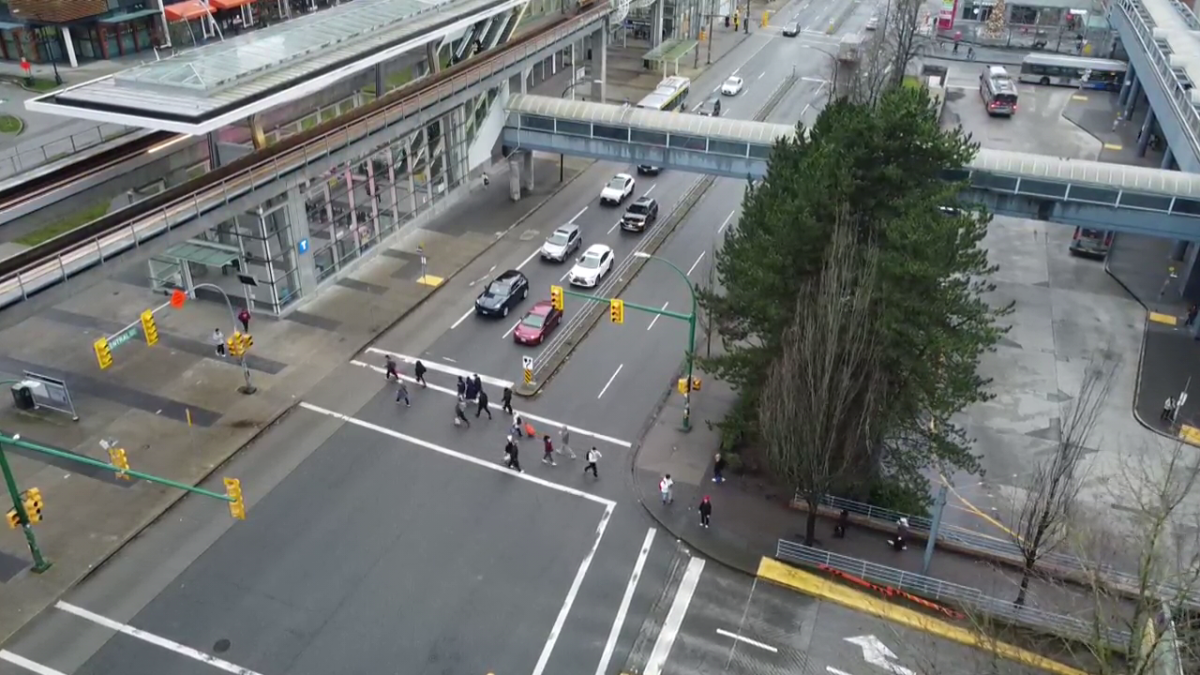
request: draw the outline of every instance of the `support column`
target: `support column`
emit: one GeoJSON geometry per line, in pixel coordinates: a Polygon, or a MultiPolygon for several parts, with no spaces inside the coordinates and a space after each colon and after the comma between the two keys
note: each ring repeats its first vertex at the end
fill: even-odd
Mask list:
{"type": "Polygon", "coordinates": [[[78,63],[69,27],[65,26],[60,26],[67,56],[70,66],[74,68],[78,67],[78,63]]]}
{"type": "Polygon", "coordinates": [[[1175,241],[1172,247],[1171,254],[1171,260],[1178,262],[1183,260],[1187,257],[1189,241],[1179,240],[1181,241],[1175,241]]]}
{"type": "Polygon", "coordinates": [[[1181,289],[1180,295],[1189,301],[1196,302],[1200,297],[1200,259],[1200,246],[1189,246],[1184,257],[1184,263],[1177,269],[1183,268],[1179,276],[1183,279],[1180,284],[1181,289]]]}
{"type": "Polygon", "coordinates": [[[1174,161],[1175,159],[1171,148],[1168,146],[1164,153],[1163,159],[1161,163],[1160,168],[1164,170],[1174,170],[1174,161]]]}
{"type": "Polygon", "coordinates": [[[382,98],[386,93],[384,71],[384,63],[378,63],[374,68],[374,77],[376,98],[382,98]]]}
{"type": "Polygon", "coordinates": [[[1132,85],[1136,78],[1132,64],[1127,69],[1125,78],[1124,78],[1119,95],[1118,104],[1121,108],[1126,105],[1129,93],[1131,89],[1132,85]]]}
{"type": "Polygon", "coordinates": [[[441,71],[441,67],[439,51],[440,41],[435,41],[426,44],[426,56],[430,74],[436,74],[441,71]]]}
{"type": "Polygon", "coordinates": [[[218,168],[222,165],[216,132],[212,131],[206,135],[206,141],[209,159],[210,171],[218,168]]]}
{"type": "Polygon", "coordinates": [[[1144,157],[1148,146],[1149,141],[1154,125],[1155,117],[1153,109],[1148,107],[1146,116],[1142,125],[1138,141],[1137,156],[1144,157]]]}
{"type": "Polygon", "coordinates": [[[267,141],[263,127],[261,114],[254,114],[248,119],[248,123],[254,148],[257,152],[267,147],[267,141]]]}
{"type": "Polygon", "coordinates": [[[310,230],[305,202],[305,195],[297,184],[288,188],[287,197],[287,214],[293,241],[297,243],[296,262],[299,275],[299,286],[302,297],[314,293],[318,283],[316,266],[311,247],[310,230]],[[307,241],[307,245],[302,244],[307,241]]]}
{"type": "Polygon", "coordinates": [[[520,83],[519,92],[526,95],[528,87],[528,81],[532,74],[533,69],[531,65],[526,71],[522,72],[520,79],[520,83]]]}
{"type": "Polygon", "coordinates": [[[607,53],[610,31],[610,24],[609,19],[606,15],[600,31],[599,48],[599,76],[600,83],[599,90],[599,97],[600,103],[607,103],[607,53]]]}
{"type": "Polygon", "coordinates": [[[651,44],[652,48],[657,47],[661,44],[663,37],[664,14],[665,8],[665,0],[656,0],[653,5],[652,16],[652,27],[651,44]]]}
{"type": "Polygon", "coordinates": [[[515,202],[520,200],[521,196],[520,160],[517,157],[515,152],[508,158],[509,170],[509,181],[510,199],[515,202]]]}
{"type": "Polygon", "coordinates": [[[569,84],[570,100],[576,100],[576,94],[575,90],[577,83],[576,75],[578,70],[576,57],[577,53],[576,43],[573,41],[570,45],[569,51],[570,59],[570,86],[569,84]]]}
{"type": "Polygon", "coordinates": [[[527,151],[522,153],[522,172],[521,179],[522,187],[527,191],[532,193],[534,189],[534,184],[533,155],[532,151],[527,151]]]}
{"type": "Polygon", "coordinates": [[[470,167],[466,166],[466,159],[464,155],[466,147],[465,130],[465,106],[459,106],[443,117],[443,132],[447,186],[447,190],[466,180],[469,173],[470,167]]]}
{"type": "Polygon", "coordinates": [[[1138,98],[1141,94],[1140,80],[1135,77],[1130,89],[1127,102],[1123,114],[1123,119],[1130,120],[1135,110],[1138,98]]]}

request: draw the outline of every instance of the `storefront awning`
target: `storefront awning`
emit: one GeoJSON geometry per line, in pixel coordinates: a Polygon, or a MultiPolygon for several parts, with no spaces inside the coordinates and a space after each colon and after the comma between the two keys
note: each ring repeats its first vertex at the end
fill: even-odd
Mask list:
{"type": "Polygon", "coordinates": [[[163,11],[168,21],[187,21],[202,17],[212,13],[213,9],[199,0],[186,0],[188,1],[167,5],[163,11]]]}
{"type": "Polygon", "coordinates": [[[158,15],[160,10],[154,9],[144,9],[100,18],[97,23],[108,24],[114,24],[127,22],[149,16],[158,15]]]}
{"type": "Polygon", "coordinates": [[[254,2],[257,0],[210,0],[210,5],[217,10],[226,10],[235,9],[254,2]]]}

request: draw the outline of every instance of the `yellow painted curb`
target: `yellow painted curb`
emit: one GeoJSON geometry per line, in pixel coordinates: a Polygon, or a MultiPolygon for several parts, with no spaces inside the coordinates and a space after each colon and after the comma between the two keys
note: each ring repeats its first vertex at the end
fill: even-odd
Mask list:
{"type": "Polygon", "coordinates": [[[1072,98],[1073,100],[1082,101],[1087,101],[1089,97],[1082,95],[1073,95],[1072,98]]]}
{"type": "Polygon", "coordinates": [[[1108,150],[1113,151],[1121,151],[1124,147],[1120,144],[1105,143],[1103,147],[1108,150]]]}
{"type": "Polygon", "coordinates": [[[1082,671],[1013,645],[985,638],[974,632],[953,624],[886,601],[835,582],[764,557],[760,562],[758,576],[779,585],[822,598],[829,601],[930,634],[965,645],[990,651],[1003,658],[1061,675],[1088,675],[1082,671]]]}
{"type": "Polygon", "coordinates": [[[1200,445],[1200,429],[1189,425],[1182,425],[1179,431],[1178,437],[1184,441],[1194,445],[1200,445]]]}
{"type": "Polygon", "coordinates": [[[1148,317],[1150,321],[1162,324],[1173,326],[1177,325],[1178,321],[1177,317],[1156,312],[1149,312],[1148,317]]]}
{"type": "Polygon", "coordinates": [[[425,275],[417,278],[417,283],[433,287],[437,287],[443,283],[444,279],[441,277],[430,275],[425,275]]]}

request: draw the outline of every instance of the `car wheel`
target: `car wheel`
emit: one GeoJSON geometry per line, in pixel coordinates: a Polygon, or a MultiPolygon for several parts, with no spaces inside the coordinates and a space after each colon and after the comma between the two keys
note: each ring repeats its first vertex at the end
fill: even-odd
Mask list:
{"type": "Polygon", "coordinates": [[[507,317],[509,313],[509,308],[506,304],[502,309],[502,317],[507,317]]]}
{"type": "Polygon", "coordinates": [[[1050,79],[1047,77],[1042,77],[1038,83],[1044,86],[1048,86],[1050,83],[1050,79]]]}
{"type": "Polygon", "coordinates": [[[523,300],[527,298],[528,293],[528,289],[526,288],[522,290],[521,300],[522,299],[523,300]]]}

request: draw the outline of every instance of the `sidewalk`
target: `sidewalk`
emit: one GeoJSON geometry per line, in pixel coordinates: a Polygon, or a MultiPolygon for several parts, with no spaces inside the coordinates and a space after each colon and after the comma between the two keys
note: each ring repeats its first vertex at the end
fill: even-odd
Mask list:
{"type": "MultiPolygon", "coordinates": [[[[633,465],[633,480],[641,501],[650,515],[675,537],[724,565],[754,575],[762,557],[774,557],[779,538],[803,544],[807,513],[789,506],[793,495],[759,476],[728,474],[725,483],[712,483],[712,463],[720,442],[719,432],[709,426],[720,421],[737,398],[726,384],[702,375],[704,390],[694,395],[692,431],[685,433],[677,429],[682,411],[682,397],[672,393],[638,446],[633,465]],[[657,483],[666,472],[675,480],[674,503],[662,505],[657,483]],[[713,504],[712,526],[708,529],[700,528],[697,507],[703,496],[709,495],[713,504]]],[[[818,519],[816,548],[909,572],[921,573],[924,541],[914,541],[905,552],[895,552],[887,543],[888,534],[853,524],[844,539],[832,538],[833,521],[818,519]]],[[[928,577],[973,588],[998,599],[1015,599],[1020,581],[1020,572],[988,561],[939,549],[934,554],[928,577]]],[[[1084,618],[1095,616],[1097,606],[1087,589],[1036,580],[1031,583],[1026,605],[1050,612],[1084,618]]],[[[1128,620],[1111,616],[1112,608],[1103,607],[1107,620],[1118,622],[1128,620]]]]}

